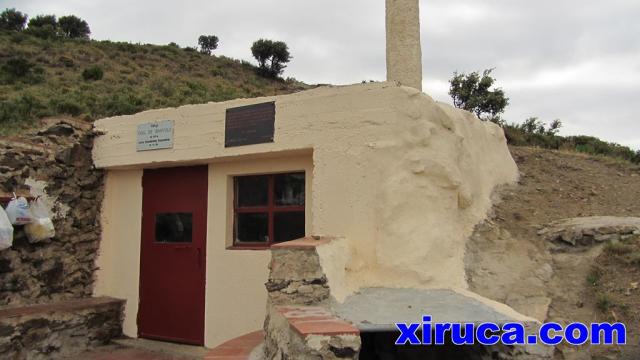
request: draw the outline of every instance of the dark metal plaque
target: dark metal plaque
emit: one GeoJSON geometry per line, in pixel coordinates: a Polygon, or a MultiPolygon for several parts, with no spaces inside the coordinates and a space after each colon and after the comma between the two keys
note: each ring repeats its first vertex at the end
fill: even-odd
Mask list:
{"type": "Polygon", "coordinates": [[[273,142],[274,136],[275,110],[275,102],[265,103],[227,109],[226,113],[225,130],[225,147],[229,147],[256,144],[273,142]]]}

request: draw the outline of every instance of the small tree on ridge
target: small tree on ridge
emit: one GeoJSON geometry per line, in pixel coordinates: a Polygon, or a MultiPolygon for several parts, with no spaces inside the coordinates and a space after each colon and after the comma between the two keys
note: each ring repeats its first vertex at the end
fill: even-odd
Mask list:
{"type": "Polygon", "coordinates": [[[455,106],[462,109],[475,113],[481,120],[489,120],[497,123],[501,122],[500,116],[504,111],[509,102],[503,90],[499,88],[491,90],[496,80],[491,76],[492,69],[484,70],[481,76],[478,72],[473,72],[469,74],[459,74],[455,72],[453,77],[450,81],[450,87],[449,94],[452,98],[455,106]]]}
{"type": "Polygon", "coordinates": [[[55,15],[39,15],[34,17],[29,20],[28,25],[26,32],[30,34],[44,39],[48,39],[56,37],[58,34],[58,23],[55,15]]]}
{"type": "Polygon", "coordinates": [[[5,9],[0,15],[0,30],[17,31],[21,31],[24,29],[27,19],[27,15],[20,12],[13,9],[5,9]]]}
{"type": "Polygon", "coordinates": [[[71,38],[75,38],[88,39],[91,32],[89,26],[87,22],[73,15],[66,16],[60,17],[58,21],[58,25],[60,32],[63,37],[71,38]]]}
{"type": "Polygon", "coordinates": [[[254,42],[251,48],[252,54],[257,61],[261,72],[265,75],[275,78],[282,74],[286,65],[292,59],[287,44],[281,41],[274,41],[265,39],[261,39],[254,42]]]}
{"type": "Polygon", "coordinates": [[[200,47],[200,52],[204,54],[210,55],[213,50],[217,49],[219,41],[218,37],[214,35],[201,35],[198,39],[198,43],[200,47]]]}

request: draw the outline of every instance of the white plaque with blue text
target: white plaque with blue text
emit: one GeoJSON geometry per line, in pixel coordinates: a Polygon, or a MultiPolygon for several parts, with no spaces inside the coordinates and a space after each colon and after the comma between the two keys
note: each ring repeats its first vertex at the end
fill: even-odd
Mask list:
{"type": "Polygon", "coordinates": [[[139,124],[137,128],[137,151],[145,151],[163,149],[173,148],[173,138],[174,120],[165,120],[163,121],[149,123],[139,124]]]}

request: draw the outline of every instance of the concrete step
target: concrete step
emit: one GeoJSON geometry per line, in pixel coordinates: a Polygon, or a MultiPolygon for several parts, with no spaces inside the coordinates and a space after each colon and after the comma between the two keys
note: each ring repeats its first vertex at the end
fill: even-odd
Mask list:
{"type": "Polygon", "coordinates": [[[200,360],[206,355],[208,350],[204,347],[180,344],[144,339],[139,339],[126,338],[122,339],[117,339],[112,342],[125,348],[135,349],[146,352],[150,352],[166,356],[172,359],[180,359],[189,360],[196,359],[200,360]]]}

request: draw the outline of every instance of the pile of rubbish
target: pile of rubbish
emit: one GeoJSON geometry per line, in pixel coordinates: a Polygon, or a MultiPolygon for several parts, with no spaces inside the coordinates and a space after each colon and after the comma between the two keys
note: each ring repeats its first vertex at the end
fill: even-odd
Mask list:
{"type": "Polygon", "coordinates": [[[30,202],[24,197],[16,197],[14,193],[14,197],[10,201],[4,210],[0,205],[0,250],[4,250],[10,248],[13,243],[14,226],[23,226],[29,242],[36,243],[51,238],[55,236],[55,229],[45,202],[41,197],[37,197],[30,202]]]}

